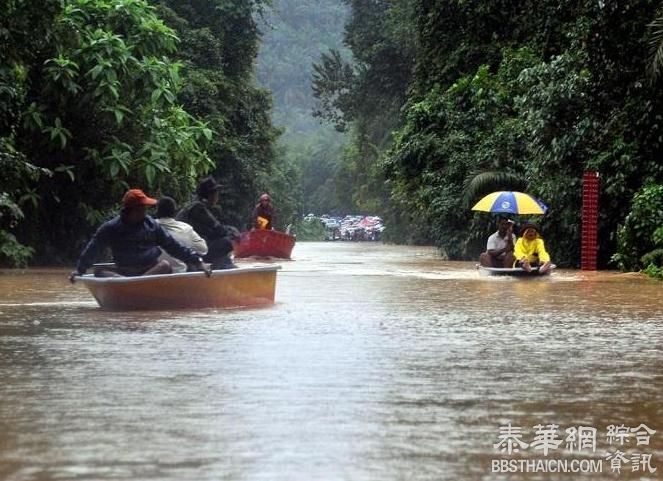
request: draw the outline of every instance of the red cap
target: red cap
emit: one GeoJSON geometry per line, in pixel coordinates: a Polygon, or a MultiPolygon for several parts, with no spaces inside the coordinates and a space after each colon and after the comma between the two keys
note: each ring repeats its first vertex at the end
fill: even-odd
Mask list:
{"type": "Polygon", "coordinates": [[[140,206],[152,206],[157,204],[157,200],[153,198],[148,197],[141,189],[132,189],[127,191],[122,199],[124,207],[129,208],[140,206]]]}

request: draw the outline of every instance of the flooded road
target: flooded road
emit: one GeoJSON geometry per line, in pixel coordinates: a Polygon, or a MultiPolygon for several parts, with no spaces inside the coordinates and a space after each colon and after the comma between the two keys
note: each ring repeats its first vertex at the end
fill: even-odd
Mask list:
{"type": "Polygon", "coordinates": [[[36,480],[368,480],[662,479],[663,463],[663,285],[634,274],[557,271],[548,279],[481,278],[470,263],[441,262],[433,249],[346,243],[300,243],[278,276],[275,306],[262,309],[119,313],[102,312],[82,285],[68,285],[65,269],[0,273],[0,479],[11,481],[36,480]],[[603,461],[601,473],[498,472],[499,461],[552,459],[603,461]],[[570,452],[572,427],[596,428],[594,447],[570,452]],[[547,424],[554,432],[547,457],[541,452],[547,424]],[[616,450],[624,454],[620,474],[610,472],[616,450]],[[527,443],[516,453],[501,452],[509,440],[527,443]],[[655,431],[644,444],[640,437],[643,425],[655,431]],[[513,436],[500,437],[510,425],[513,436]]]}

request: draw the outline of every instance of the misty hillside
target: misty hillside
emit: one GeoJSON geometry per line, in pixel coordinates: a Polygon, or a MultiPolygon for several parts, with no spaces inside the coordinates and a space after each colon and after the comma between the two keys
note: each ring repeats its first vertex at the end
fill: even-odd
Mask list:
{"type": "Polygon", "coordinates": [[[294,134],[310,133],[320,128],[318,121],[311,116],[314,101],[311,88],[312,63],[319,60],[321,53],[333,48],[342,50],[342,42],[345,23],[348,17],[348,7],[340,0],[274,0],[271,9],[266,10],[264,20],[259,23],[263,36],[257,63],[257,75],[259,83],[273,92],[274,102],[274,125],[287,127],[286,136],[294,134]]]}

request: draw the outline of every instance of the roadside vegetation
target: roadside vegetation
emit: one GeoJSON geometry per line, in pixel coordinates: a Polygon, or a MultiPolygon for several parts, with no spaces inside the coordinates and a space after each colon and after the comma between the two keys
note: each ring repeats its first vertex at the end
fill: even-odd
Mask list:
{"type": "Polygon", "coordinates": [[[539,221],[553,256],[560,265],[579,266],[581,179],[584,170],[598,170],[601,176],[599,265],[635,269],[652,265],[660,267],[660,256],[641,257],[657,247],[652,233],[662,225],[658,216],[641,216],[655,211],[661,203],[663,128],[661,74],[663,63],[663,23],[660,2],[650,1],[469,1],[420,1],[363,2],[347,0],[352,10],[344,40],[351,50],[351,58],[329,51],[317,63],[314,84],[319,101],[319,115],[353,137],[344,165],[352,184],[353,199],[363,208],[377,207],[390,226],[394,241],[435,243],[451,259],[472,258],[494,224],[488,215],[472,213],[468,206],[487,191],[480,188],[468,189],[480,175],[488,188],[511,190],[515,185],[545,201],[551,211],[539,221]]]}
{"type": "Polygon", "coordinates": [[[11,0],[0,4],[0,264],[14,266],[69,263],[96,226],[114,212],[124,189],[140,185],[153,195],[170,195],[184,203],[199,177],[213,173],[225,187],[222,205],[228,222],[243,228],[257,196],[265,190],[277,200],[282,228],[308,212],[376,214],[386,221],[385,240],[402,243],[434,243],[450,259],[474,258],[494,224],[491,216],[470,211],[472,203],[491,190],[523,190],[545,201],[551,211],[539,221],[554,260],[563,267],[580,265],[581,180],[584,170],[600,171],[599,266],[645,271],[658,278],[663,268],[663,113],[663,12],[658,1],[534,0],[521,1],[393,0],[386,2],[339,0],[316,9],[314,0],[203,0],[191,3],[172,0],[11,0]]]}

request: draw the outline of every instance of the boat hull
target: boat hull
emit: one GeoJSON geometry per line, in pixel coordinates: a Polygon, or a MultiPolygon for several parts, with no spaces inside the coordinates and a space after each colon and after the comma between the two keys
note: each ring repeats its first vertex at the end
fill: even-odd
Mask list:
{"type": "Polygon", "coordinates": [[[533,268],[531,272],[528,272],[521,268],[500,268],[488,267],[477,265],[480,275],[487,276],[511,276],[529,278],[547,276],[555,269],[554,265],[546,273],[539,273],[538,267],[533,268]]]}
{"type": "Polygon", "coordinates": [[[265,257],[272,257],[290,259],[293,248],[295,244],[295,237],[285,233],[273,230],[259,230],[254,230],[242,233],[240,241],[234,245],[234,254],[236,258],[242,258],[254,256],[265,257]]]}
{"type": "Polygon", "coordinates": [[[89,275],[76,277],[76,281],[81,282],[89,289],[101,307],[110,310],[153,310],[245,307],[263,306],[273,304],[275,295],[276,273],[280,266],[266,266],[264,267],[251,267],[223,270],[215,270],[209,278],[202,272],[133,277],[120,277],[100,278],[89,275]]]}

